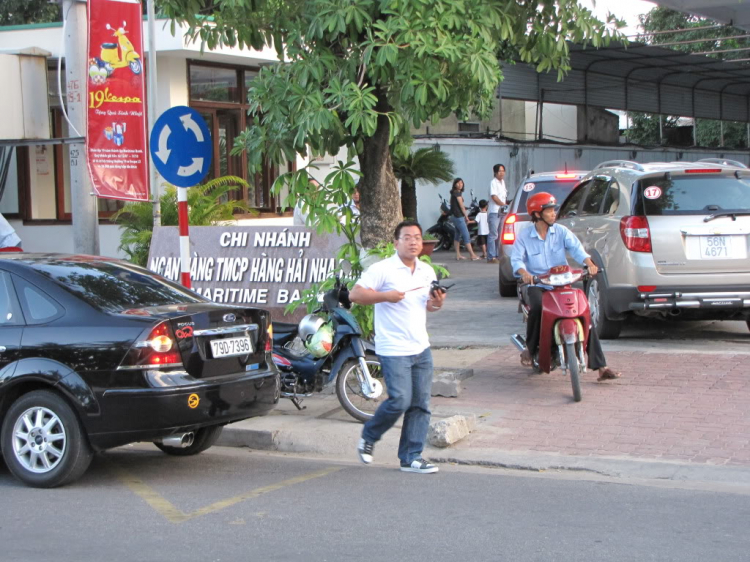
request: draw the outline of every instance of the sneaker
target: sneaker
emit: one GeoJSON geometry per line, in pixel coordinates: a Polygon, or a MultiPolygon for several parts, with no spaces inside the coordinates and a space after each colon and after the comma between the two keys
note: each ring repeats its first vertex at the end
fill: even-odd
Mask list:
{"type": "Polygon", "coordinates": [[[374,443],[369,442],[362,438],[361,438],[357,449],[360,459],[363,463],[368,464],[372,463],[373,457],[374,443]]]}
{"type": "Polygon", "coordinates": [[[497,258],[492,258],[488,260],[488,263],[492,264],[496,264],[499,263],[499,259],[497,258]]]}
{"type": "Polygon", "coordinates": [[[401,463],[400,470],[406,472],[410,472],[426,474],[435,473],[439,471],[438,467],[428,462],[421,458],[418,458],[413,460],[410,464],[401,463]]]}

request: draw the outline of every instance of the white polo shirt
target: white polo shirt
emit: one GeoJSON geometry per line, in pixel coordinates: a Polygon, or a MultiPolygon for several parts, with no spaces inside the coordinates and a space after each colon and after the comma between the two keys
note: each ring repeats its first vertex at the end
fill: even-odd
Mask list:
{"type": "Polygon", "coordinates": [[[364,288],[381,292],[393,290],[405,292],[405,298],[397,303],[384,302],[375,304],[375,345],[377,354],[385,356],[400,356],[417,355],[429,347],[426,325],[426,305],[429,298],[430,283],[437,278],[431,266],[417,259],[414,271],[402,262],[397,253],[393,256],[370,266],[356,283],[364,288]]]}

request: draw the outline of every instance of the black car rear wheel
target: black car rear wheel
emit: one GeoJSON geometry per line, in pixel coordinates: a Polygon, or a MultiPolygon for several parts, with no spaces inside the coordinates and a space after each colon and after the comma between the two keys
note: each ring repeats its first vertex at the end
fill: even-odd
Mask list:
{"type": "Polygon", "coordinates": [[[87,469],[92,459],[93,454],[83,429],[73,409],[63,398],[54,392],[46,390],[37,390],[21,396],[12,404],[5,417],[0,434],[0,442],[6,464],[15,477],[31,487],[50,488],[68,484],[80,478],[87,469]]]}
{"type": "Polygon", "coordinates": [[[194,436],[193,443],[189,446],[184,448],[165,445],[158,442],[154,443],[158,448],[169,455],[178,456],[192,456],[202,452],[213,446],[218,439],[223,429],[223,425],[216,425],[202,428],[194,432],[194,436]]]}

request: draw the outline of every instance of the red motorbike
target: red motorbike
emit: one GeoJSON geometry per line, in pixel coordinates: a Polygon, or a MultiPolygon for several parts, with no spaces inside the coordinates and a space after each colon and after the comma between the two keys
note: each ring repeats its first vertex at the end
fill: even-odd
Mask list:
{"type": "MultiPolygon", "coordinates": [[[[548,373],[558,367],[562,368],[564,374],[570,373],[574,399],[578,403],[581,399],[580,374],[586,372],[586,356],[585,352],[591,323],[589,306],[585,293],[572,285],[588,275],[587,271],[580,269],[573,269],[566,265],[555,267],[545,274],[534,278],[534,282],[553,287],[553,289],[544,291],[542,302],[541,330],[538,350],[533,359],[533,367],[536,372],[548,373]]],[[[524,322],[527,322],[530,306],[523,298],[524,292],[519,283],[519,310],[523,315],[524,322]]],[[[515,334],[510,339],[522,352],[526,346],[525,335],[515,334]]]]}

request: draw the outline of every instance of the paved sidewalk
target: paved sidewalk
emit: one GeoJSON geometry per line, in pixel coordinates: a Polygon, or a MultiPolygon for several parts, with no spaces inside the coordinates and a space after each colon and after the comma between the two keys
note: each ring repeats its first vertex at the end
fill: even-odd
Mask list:
{"type": "MultiPolygon", "coordinates": [[[[617,381],[597,383],[595,373],[583,374],[583,401],[574,404],[569,380],[558,371],[548,375],[532,375],[518,363],[518,350],[508,342],[510,333],[524,330],[515,299],[501,299],[497,292],[497,267],[485,263],[448,261],[450,254],[441,251],[435,257],[450,267],[454,286],[442,313],[428,315],[428,328],[436,366],[449,369],[473,367],[475,376],[462,382],[463,393],[457,398],[432,398],[433,420],[457,414],[475,414],[478,419],[477,429],[467,438],[446,449],[429,448],[424,454],[435,460],[540,470],[557,468],[594,471],[612,475],[727,482],[750,486],[750,376],[747,364],[750,354],[750,339],[745,322],[668,322],[639,319],[626,325],[620,340],[603,342],[609,364],[625,374],[617,381]]],[[[299,411],[286,399],[268,416],[232,424],[225,429],[220,444],[353,459],[362,426],[342,410],[334,393],[314,395],[303,402],[308,409],[299,411]]],[[[376,447],[376,463],[395,465],[399,432],[392,429],[376,447]]]]}
{"type": "MultiPolygon", "coordinates": [[[[610,352],[607,359],[611,365],[624,373],[620,380],[598,383],[594,371],[583,374],[583,401],[574,403],[569,379],[557,371],[547,375],[529,375],[530,370],[519,365],[517,349],[509,346],[494,352],[473,364],[475,376],[465,381],[463,393],[456,401],[476,411],[486,410],[477,432],[453,446],[458,451],[497,449],[508,451],[529,451],[582,456],[613,456],[639,459],[676,461],[715,465],[750,466],[750,378],[742,360],[747,356],[694,354],[681,358],[670,354],[625,352],[610,352]]],[[[450,399],[433,398],[436,408],[446,406],[450,399]]]]}
{"type": "MultiPolygon", "coordinates": [[[[560,469],[585,470],[616,476],[720,482],[750,486],[750,380],[733,356],[691,354],[688,360],[679,361],[671,354],[610,352],[609,363],[624,372],[623,379],[597,384],[595,372],[583,374],[583,402],[573,403],[570,382],[558,372],[547,375],[528,375],[529,371],[518,364],[518,353],[512,345],[499,349],[434,349],[436,365],[447,368],[472,366],[475,376],[465,380],[460,398],[432,398],[433,420],[457,414],[475,414],[478,419],[477,429],[465,439],[446,449],[428,448],[425,455],[440,462],[456,462],[537,470],[560,469]]],[[[334,394],[319,394],[305,400],[306,410],[298,411],[285,399],[271,415],[229,425],[219,444],[351,459],[356,458],[355,449],[362,426],[342,411],[334,394]]],[[[393,429],[376,447],[376,463],[395,464],[399,430],[393,429]]]]}

